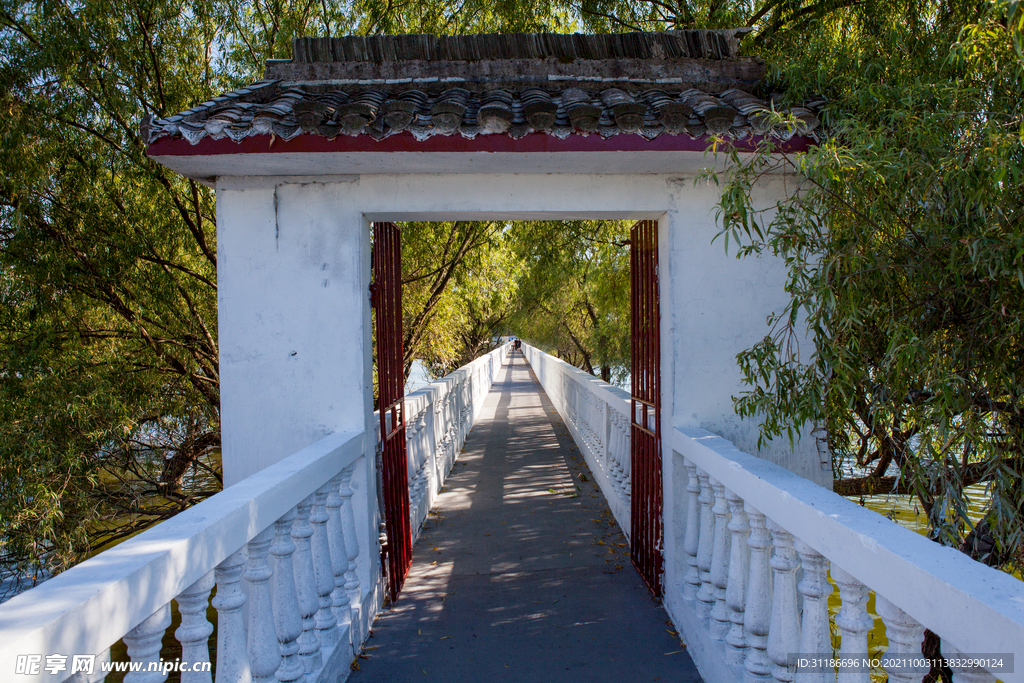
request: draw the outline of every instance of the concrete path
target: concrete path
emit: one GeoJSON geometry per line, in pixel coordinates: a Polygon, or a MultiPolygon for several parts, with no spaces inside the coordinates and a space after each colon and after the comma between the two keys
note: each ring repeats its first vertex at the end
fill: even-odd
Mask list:
{"type": "Polygon", "coordinates": [[[654,600],[629,560],[627,543],[566,428],[531,373],[521,352],[515,354],[496,382],[415,547],[413,565],[398,603],[377,618],[352,683],[463,682],[589,683],[647,681],[697,682],[701,680],[660,604],[654,600]]]}

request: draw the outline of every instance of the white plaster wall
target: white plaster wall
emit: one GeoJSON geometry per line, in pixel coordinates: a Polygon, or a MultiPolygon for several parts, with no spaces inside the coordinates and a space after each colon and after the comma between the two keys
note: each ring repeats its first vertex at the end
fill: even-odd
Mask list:
{"type": "Polygon", "coordinates": [[[257,187],[218,188],[218,291],[224,485],[229,486],[338,430],[365,431],[372,408],[372,387],[369,366],[369,303],[366,284],[369,277],[369,232],[358,210],[342,210],[350,196],[344,183],[295,184],[282,180],[257,187]]]}
{"type": "MultiPolygon", "coordinates": [[[[758,452],[759,422],[740,419],[734,411],[732,397],[745,392],[735,355],[762,339],[769,330],[765,319],[770,313],[782,311],[788,299],[784,289],[786,274],[784,262],[771,256],[736,258],[735,243],[725,252],[723,238],[711,243],[718,230],[715,214],[720,188],[714,185],[695,188],[691,179],[669,180],[670,202],[666,224],[661,226],[661,284],[663,331],[663,348],[673,348],[674,379],[665,378],[669,395],[665,397],[674,428],[704,428],[728,439],[746,452],[757,454],[818,483],[831,486],[831,468],[822,469],[813,439],[807,434],[794,448],[784,436],[758,452]]],[[[762,207],[771,207],[792,188],[793,179],[778,175],[765,178],[755,190],[755,201],[762,207]]],[[[812,349],[809,342],[800,346],[808,354],[812,349]]]]}
{"type": "MultiPolygon", "coordinates": [[[[731,399],[743,390],[734,355],[766,334],[765,317],[785,304],[783,263],[770,258],[738,260],[712,240],[717,231],[714,214],[719,188],[694,182],[693,175],[485,174],[376,174],[357,176],[243,176],[218,178],[220,326],[225,484],[237,481],[336,430],[366,426],[371,398],[369,367],[369,222],[373,220],[414,220],[567,218],[660,219],[663,370],[665,426],[703,428],[726,437],[742,449],[756,454],[757,423],[738,420],[731,399]]],[[[816,481],[826,483],[812,440],[806,437],[793,451],[787,442],[772,446],[760,455],[816,481]]],[[[786,190],[784,178],[775,177],[761,187],[762,199],[769,205],[786,190]]],[[[666,505],[673,500],[671,458],[665,457],[666,505]]]]}

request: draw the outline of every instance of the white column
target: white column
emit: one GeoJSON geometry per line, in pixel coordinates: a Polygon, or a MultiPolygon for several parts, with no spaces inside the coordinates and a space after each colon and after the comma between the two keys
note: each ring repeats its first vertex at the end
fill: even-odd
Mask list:
{"type": "Polygon", "coordinates": [[[362,596],[359,582],[356,572],[356,561],[359,554],[359,550],[355,526],[352,497],[354,493],[351,487],[351,481],[356,465],[353,464],[343,470],[339,494],[343,501],[342,514],[342,527],[349,565],[345,575],[345,589],[351,599],[354,611],[360,609],[362,596]]]}
{"type": "Polygon", "coordinates": [[[332,478],[330,492],[326,502],[328,514],[327,531],[331,562],[334,574],[334,589],[332,593],[333,609],[339,625],[350,624],[352,619],[350,599],[344,588],[345,582],[345,574],[348,569],[349,565],[342,520],[342,513],[343,501],[339,493],[342,478],[341,474],[332,478]]]}
{"type": "Polygon", "coordinates": [[[302,183],[254,178],[222,178],[217,193],[217,271],[224,486],[229,486],[327,436],[340,431],[364,431],[372,400],[369,302],[370,232],[353,198],[354,183],[302,183]]]}
{"type": "Polygon", "coordinates": [[[320,644],[316,629],[315,618],[319,606],[310,540],[313,534],[309,519],[311,508],[315,498],[311,494],[297,506],[297,517],[292,529],[292,538],[296,545],[293,561],[297,595],[303,631],[298,639],[300,660],[302,661],[305,673],[309,674],[320,667],[322,663],[320,644]]]}
{"type": "Polygon", "coordinates": [[[696,466],[688,460],[684,460],[684,466],[688,474],[687,497],[687,515],[684,542],[684,550],[687,566],[684,578],[683,597],[688,600],[696,600],[698,590],[700,586],[699,570],[697,565],[698,541],[700,526],[700,504],[698,500],[700,489],[696,466]]]}
{"type": "Polygon", "coordinates": [[[729,506],[731,517],[728,527],[730,534],[731,542],[728,581],[726,592],[726,601],[729,611],[731,626],[726,638],[726,663],[737,668],[744,663],[747,645],[744,633],[744,613],[746,602],[746,592],[749,575],[749,548],[747,542],[750,531],[747,515],[743,508],[743,500],[738,496],[726,488],[725,496],[729,506]]]}
{"type": "Polygon", "coordinates": [[[274,603],[273,608],[277,637],[280,644],[281,664],[276,673],[277,679],[282,683],[302,682],[304,678],[304,668],[298,657],[299,648],[297,639],[303,631],[296,592],[293,563],[293,555],[296,547],[291,538],[292,526],[298,512],[293,508],[279,519],[274,525],[275,535],[270,551],[275,558],[274,585],[274,603]]]}
{"type": "Polygon", "coordinates": [[[921,659],[924,636],[924,627],[884,597],[876,593],[875,606],[886,627],[886,634],[889,644],[886,654],[882,661],[882,666],[887,670],[890,683],[920,683],[923,676],[929,671],[925,666],[917,673],[908,672],[905,666],[899,666],[908,659],[921,659]],[[894,661],[898,667],[893,667],[894,661]]]}
{"type": "MultiPolygon", "coordinates": [[[[803,576],[797,587],[803,598],[803,610],[800,637],[799,653],[808,656],[831,657],[832,650],[829,618],[828,597],[834,591],[827,578],[828,560],[802,541],[796,539],[795,548],[799,555],[803,571],[803,576]]],[[[798,670],[796,676],[797,683],[832,683],[835,677],[832,671],[802,672],[798,670]]]]}
{"type": "MultiPolygon", "coordinates": [[[[840,659],[862,659],[868,652],[867,635],[873,626],[873,620],[867,613],[866,606],[869,596],[869,589],[840,567],[832,565],[831,573],[840,590],[842,605],[835,621],[841,634],[840,659]]],[[[838,677],[839,683],[870,683],[870,672],[862,669],[850,670],[856,667],[840,667],[838,677]]]]}
{"type": "Polygon", "coordinates": [[[334,573],[332,568],[326,527],[329,517],[326,508],[326,502],[331,485],[329,481],[316,491],[310,520],[313,532],[311,548],[316,588],[319,603],[315,621],[318,635],[322,648],[332,648],[336,646],[339,639],[336,619],[333,609],[332,593],[335,587],[334,573]]]}
{"type": "Polygon", "coordinates": [[[280,656],[269,587],[269,581],[273,574],[268,562],[269,547],[273,539],[274,528],[270,526],[248,543],[248,558],[246,563],[244,576],[249,586],[248,648],[250,667],[253,683],[271,683],[276,680],[275,674],[280,664],[280,656]]]}
{"type": "Polygon", "coordinates": [[[240,587],[243,565],[245,561],[245,549],[243,548],[230,556],[215,568],[217,591],[211,602],[218,612],[217,635],[217,659],[215,680],[219,683],[251,683],[251,678],[247,650],[244,618],[242,612],[242,608],[247,599],[240,587]]]}
{"type": "Polygon", "coordinates": [[[700,484],[700,492],[698,500],[701,506],[700,517],[700,530],[698,540],[697,562],[701,584],[698,590],[696,607],[698,616],[707,627],[715,600],[711,578],[712,554],[714,535],[714,517],[712,508],[715,501],[707,474],[698,469],[698,477],[700,484]]]}
{"type": "Polygon", "coordinates": [[[799,564],[793,544],[793,536],[787,531],[771,521],[770,528],[774,544],[775,552],[770,563],[773,570],[774,585],[771,622],[769,631],[768,654],[773,664],[771,673],[777,682],[784,683],[793,682],[795,666],[789,667],[788,655],[798,651],[800,639],[800,618],[798,610],[796,586],[796,574],[799,564]]]}
{"type": "Polygon", "coordinates": [[[162,669],[158,671],[147,671],[150,662],[159,662],[163,636],[171,623],[171,613],[169,603],[156,611],[156,612],[126,634],[123,639],[127,648],[127,653],[131,662],[142,662],[142,668],[141,672],[129,672],[124,679],[125,683],[161,683],[167,679],[167,674],[162,669]]]}
{"type": "MultiPolygon", "coordinates": [[[[191,664],[209,662],[209,638],[215,627],[206,619],[210,593],[214,585],[214,573],[211,571],[179,595],[177,599],[182,624],[175,630],[175,636],[182,646],[182,661],[191,664]]],[[[194,671],[194,665],[188,672],[181,672],[181,683],[212,683],[212,675],[210,671],[194,671]]]]}
{"type": "Polygon", "coordinates": [[[772,543],[766,524],[766,517],[746,502],[744,506],[749,519],[751,530],[747,543],[750,550],[750,562],[746,606],[744,616],[744,629],[748,648],[744,664],[744,683],[766,683],[771,680],[771,663],[767,654],[767,649],[773,598],[773,591],[770,562],[772,543]]]}
{"type": "Polygon", "coordinates": [[[724,640],[732,625],[729,611],[726,601],[726,594],[729,566],[730,541],[727,527],[729,519],[729,509],[725,496],[724,486],[716,480],[709,478],[715,497],[715,503],[712,509],[715,519],[711,574],[712,590],[715,600],[711,613],[710,633],[715,640],[724,640]]]}

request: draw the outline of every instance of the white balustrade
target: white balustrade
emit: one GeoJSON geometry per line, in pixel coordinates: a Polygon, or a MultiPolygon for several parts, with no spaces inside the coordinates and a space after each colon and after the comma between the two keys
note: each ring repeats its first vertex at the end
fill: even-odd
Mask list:
{"type": "Polygon", "coordinates": [[[683,591],[684,599],[695,601],[700,584],[699,570],[697,565],[698,543],[700,528],[700,504],[698,498],[700,491],[700,485],[696,468],[691,462],[686,462],[685,467],[688,475],[687,496],[687,512],[684,545],[687,567],[684,578],[685,584],[683,591]]]}
{"type": "MultiPolygon", "coordinates": [[[[355,432],[325,438],[165,522],[0,605],[0,672],[13,671],[18,653],[104,653],[122,637],[132,660],[147,666],[125,678],[128,683],[164,681],[167,673],[159,659],[172,601],[177,600],[183,621],[174,634],[197,668],[183,673],[182,683],[322,682],[343,679],[354,650],[360,646],[381,603],[373,441],[355,432]],[[201,665],[209,659],[210,624],[204,615],[212,581],[216,582],[217,658],[215,677],[201,665]]],[[[871,588],[890,643],[882,664],[896,683],[919,681],[922,674],[895,667],[899,660],[919,653],[925,625],[941,637],[944,654],[1012,653],[1024,658],[1024,591],[1019,580],[976,562],[952,548],[944,548],[765,460],[740,452],[726,440],[699,429],[672,429],[663,435],[677,471],[666,524],[680,522],[685,528],[666,528],[667,551],[681,554],[666,564],[666,604],[699,669],[709,681],[764,683],[772,680],[822,683],[836,679],[830,671],[796,669],[791,654],[826,654],[830,649],[827,571],[839,585],[842,606],[836,619],[843,657],[865,656],[873,620],[866,608],[871,588]]],[[[629,395],[524,344],[523,349],[557,410],[563,415],[623,530],[629,531],[629,395]]],[[[414,529],[423,522],[504,360],[504,347],[408,397],[410,468],[415,504],[414,529]]],[[[1022,683],[1024,673],[956,667],[955,683],[1022,683]]],[[[842,671],[840,681],[867,683],[870,673],[861,668],[842,671]]],[[[21,676],[24,681],[64,681],[69,672],[21,676]]]]}
{"type": "MultiPolygon", "coordinates": [[[[327,437],[168,520],[0,605],[0,680],[14,674],[18,655],[28,652],[80,654],[97,653],[97,667],[108,661],[109,647],[123,637],[131,661],[143,668],[126,674],[126,683],[158,683],[179,666],[182,683],[334,683],[347,677],[354,650],[360,647],[381,604],[378,537],[372,521],[378,517],[374,463],[376,444],[361,433],[339,433],[327,437]],[[161,659],[162,641],[171,622],[171,600],[177,600],[182,622],[173,632],[183,648],[180,662],[161,659]],[[210,603],[217,611],[217,671],[210,671],[209,639],[215,628],[205,617],[210,603]]],[[[417,524],[421,524],[501,367],[507,344],[407,398],[406,411],[413,417],[407,430],[416,470],[417,524]]],[[[18,675],[18,681],[59,683],[73,676],[69,666],[62,672],[18,675]]],[[[73,681],[100,681],[98,672],[85,679],[76,671],[73,681]]]]}
{"type": "MultiPolygon", "coordinates": [[[[956,650],[949,640],[978,654],[997,652],[1024,655],[1024,586],[1017,579],[976,562],[952,548],[943,547],[778,466],[739,451],[726,440],[699,429],[673,430],[671,449],[685,474],[686,489],[676,504],[686,506],[685,525],[680,534],[684,562],[674,584],[678,602],[668,604],[684,638],[700,643],[689,650],[702,671],[709,672],[714,680],[766,683],[770,680],[803,683],[869,683],[872,673],[862,660],[870,655],[867,636],[876,623],[867,609],[871,588],[875,590],[876,609],[887,629],[888,651],[880,661],[894,683],[919,682],[925,672],[895,666],[908,659],[921,658],[924,624],[940,635],[944,654],[956,650]],[[726,528],[732,534],[725,602],[733,618],[742,609],[743,641],[738,630],[731,627],[723,644],[716,640],[721,627],[716,590],[722,588],[713,558],[718,542],[718,525],[705,523],[708,514],[721,518],[716,482],[723,484],[731,518],[726,528]],[[833,651],[828,601],[833,589],[828,580],[829,571],[839,587],[841,607],[834,621],[840,635],[839,658],[859,666],[797,668],[793,655],[831,658],[833,651]],[[736,557],[744,527],[739,511],[744,510],[747,518],[746,559],[736,557]],[[748,568],[744,599],[736,578],[743,571],[736,566],[745,561],[748,568]],[[695,559],[699,573],[699,591],[690,570],[695,559]]],[[[955,682],[1024,681],[1021,673],[966,668],[954,672],[955,682]]]]}
{"type": "Polygon", "coordinates": [[[342,509],[344,502],[340,494],[343,475],[339,474],[330,481],[330,491],[326,503],[328,513],[327,532],[329,539],[330,558],[334,576],[334,588],[332,592],[332,607],[339,625],[343,626],[352,623],[352,602],[345,589],[345,576],[350,566],[343,528],[342,509]]]}
{"type": "Polygon", "coordinates": [[[302,633],[302,624],[296,590],[293,562],[293,556],[296,548],[291,536],[292,527],[298,511],[293,508],[274,523],[275,535],[269,551],[275,558],[274,574],[276,599],[274,605],[274,617],[281,658],[281,665],[276,672],[277,679],[282,683],[291,683],[304,680],[305,671],[298,655],[299,651],[298,638],[302,633]]]}
{"type": "Polygon", "coordinates": [[[280,664],[280,655],[274,621],[269,582],[273,574],[268,562],[269,548],[273,538],[274,529],[270,526],[248,543],[248,556],[245,566],[244,577],[248,583],[249,591],[248,602],[249,610],[247,646],[252,683],[273,683],[276,679],[275,674],[280,664]]]}
{"type": "Polygon", "coordinates": [[[319,608],[319,604],[312,556],[311,539],[313,532],[309,519],[311,513],[314,496],[310,495],[297,505],[297,516],[293,526],[292,537],[296,547],[293,560],[299,610],[302,624],[302,634],[298,637],[299,655],[306,674],[310,674],[322,665],[319,637],[316,628],[315,616],[319,608]]]}
{"type": "Polygon", "coordinates": [[[211,602],[218,612],[217,645],[217,659],[216,680],[243,683],[250,683],[251,677],[247,653],[246,633],[242,608],[246,604],[247,599],[241,588],[242,569],[246,556],[244,550],[239,550],[218,565],[215,571],[217,593],[211,602]]]}
{"type": "MultiPolygon", "coordinates": [[[[867,612],[867,604],[869,597],[869,589],[854,577],[839,567],[832,566],[832,576],[839,587],[842,604],[840,611],[834,620],[840,631],[840,659],[846,662],[863,660],[868,653],[868,635],[873,625],[873,620],[867,612]]],[[[838,679],[841,683],[870,683],[870,672],[866,666],[844,666],[840,664],[838,679]]]]}
{"type": "Polygon", "coordinates": [[[698,470],[698,478],[700,485],[700,493],[698,499],[701,507],[700,514],[700,532],[698,543],[697,563],[700,581],[700,586],[697,593],[697,615],[703,624],[708,627],[711,614],[715,600],[714,589],[711,579],[711,570],[713,562],[713,551],[715,522],[713,507],[715,500],[713,491],[708,476],[705,472],[698,470]]]}
{"type": "Polygon", "coordinates": [[[747,513],[751,530],[747,541],[750,553],[750,561],[747,597],[744,615],[744,629],[748,649],[744,664],[743,680],[747,683],[762,683],[771,680],[771,661],[767,654],[773,599],[773,588],[770,562],[772,543],[765,516],[745,502],[744,507],[747,513]]]}
{"type": "Polygon", "coordinates": [[[744,614],[746,598],[746,589],[749,576],[749,548],[747,542],[750,532],[747,514],[743,508],[743,500],[730,491],[725,489],[725,495],[730,511],[730,520],[728,526],[731,542],[729,558],[728,584],[726,591],[726,601],[729,611],[729,619],[731,623],[727,636],[726,662],[732,667],[741,667],[745,658],[747,645],[744,633],[744,614]]]}
{"type": "MultiPolygon", "coordinates": [[[[828,561],[802,540],[797,539],[794,544],[803,570],[803,576],[796,587],[803,599],[799,646],[799,653],[821,657],[830,657],[832,653],[831,630],[829,617],[828,598],[834,591],[827,577],[828,561]]],[[[811,671],[801,671],[798,667],[796,677],[797,683],[828,683],[836,678],[833,673],[819,668],[811,671]]]]}
{"type": "MultiPolygon", "coordinates": [[[[215,584],[214,573],[211,571],[179,595],[177,600],[181,617],[181,623],[174,633],[182,648],[182,661],[192,664],[210,662],[209,639],[215,629],[207,618],[210,594],[215,584]]],[[[212,683],[212,672],[200,667],[191,666],[189,670],[181,672],[181,683],[212,683]]]]}
{"type": "Polygon", "coordinates": [[[774,553],[770,562],[773,572],[773,590],[772,613],[769,631],[768,646],[768,655],[772,663],[772,675],[776,681],[785,682],[794,681],[795,665],[790,663],[789,656],[798,652],[800,637],[800,619],[797,600],[797,571],[799,563],[795,549],[793,535],[777,524],[771,522],[769,526],[774,544],[774,553]]]}
{"type": "Polygon", "coordinates": [[[125,683],[160,683],[168,678],[168,672],[161,670],[155,671],[149,670],[149,663],[159,663],[159,657],[162,644],[162,639],[167,628],[171,623],[171,614],[170,605],[166,604],[124,636],[124,640],[130,661],[134,663],[138,662],[144,664],[144,668],[141,672],[131,671],[124,678],[125,683]]]}
{"type": "Polygon", "coordinates": [[[876,595],[876,609],[886,626],[886,634],[890,645],[881,663],[887,671],[890,683],[919,683],[923,675],[928,672],[929,667],[921,667],[921,671],[907,670],[917,668],[905,666],[909,660],[921,659],[925,628],[883,596],[876,595]]]}
{"type": "Polygon", "coordinates": [[[524,343],[523,352],[552,403],[565,423],[584,457],[616,520],[628,538],[630,530],[630,417],[630,398],[629,393],[543,353],[524,343]]]}
{"type": "Polygon", "coordinates": [[[337,629],[337,619],[334,612],[332,594],[335,588],[335,582],[326,527],[329,517],[326,507],[326,502],[331,484],[330,481],[315,492],[314,503],[310,517],[312,529],[311,548],[316,589],[318,597],[318,607],[315,617],[318,638],[323,648],[335,648],[339,640],[337,629]]]}
{"type": "Polygon", "coordinates": [[[730,545],[729,533],[727,527],[729,520],[729,508],[725,496],[724,485],[713,479],[709,479],[715,498],[715,502],[712,511],[714,515],[714,536],[712,546],[712,559],[710,577],[714,602],[710,615],[710,630],[712,638],[719,641],[724,640],[731,627],[731,617],[726,602],[726,598],[730,545]]]}
{"type": "MultiPolygon", "coordinates": [[[[772,680],[817,683],[836,681],[837,672],[827,667],[797,667],[792,655],[832,656],[832,634],[827,601],[833,592],[828,573],[839,583],[842,606],[834,621],[841,635],[843,657],[868,656],[867,635],[874,623],[866,608],[871,588],[890,643],[882,663],[895,683],[919,682],[924,674],[894,667],[896,662],[920,655],[925,625],[941,637],[944,652],[1013,653],[1024,661],[1024,584],[1009,575],[977,563],[955,549],[943,547],[774,464],[742,452],[724,438],[696,428],[667,430],[663,435],[666,490],[665,531],[667,566],[665,604],[704,680],[727,683],[767,683],[772,680]]],[[[619,516],[616,506],[629,500],[630,430],[628,395],[525,343],[522,348],[547,394],[567,425],[624,531],[629,531],[628,516],[619,516]]],[[[963,668],[953,673],[957,683],[1024,682],[1024,666],[1017,672],[963,668]]],[[[865,667],[845,667],[838,680],[867,682],[871,674],[865,667]]],[[[672,416],[664,414],[662,424],[673,424],[672,416]]]]}

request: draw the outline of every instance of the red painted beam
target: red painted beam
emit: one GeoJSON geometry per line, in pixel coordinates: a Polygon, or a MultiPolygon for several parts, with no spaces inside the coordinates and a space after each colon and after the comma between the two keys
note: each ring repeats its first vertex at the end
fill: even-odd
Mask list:
{"type": "MultiPolygon", "coordinates": [[[[635,134],[619,134],[606,139],[594,133],[587,136],[573,134],[564,139],[536,131],[516,140],[504,134],[481,135],[470,139],[457,134],[448,136],[436,135],[419,142],[411,133],[403,132],[378,141],[367,135],[350,136],[340,135],[332,140],[313,134],[302,134],[287,141],[272,135],[250,136],[237,143],[227,138],[216,139],[204,138],[196,146],[181,138],[164,137],[153,142],[147,149],[148,156],[204,156],[265,153],[382,152],[483,152],[506,153],[621,152],[653,151],[657,152],[688,151],[704,152],[712,141],[709,135],[694,139],[686,135],[661,135],[652,141],[635,134]]],[[[793,136],[789,141],[779,143],[780,151],[804,152],[816,142],[810,137],[793,136]]],[[[753,136],[730,143],[741,151],[753,152],[763,136],[753,136]]]]}

